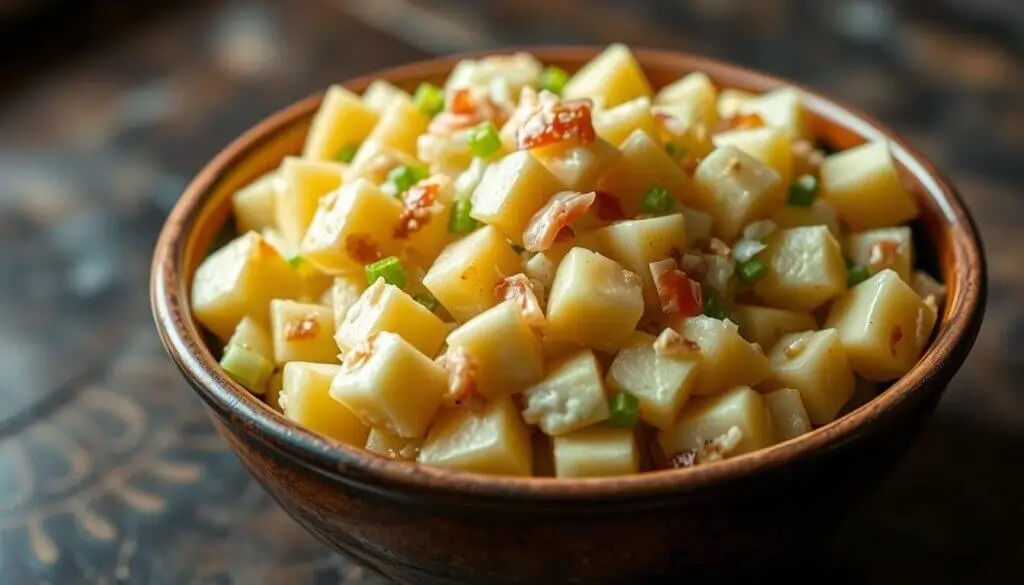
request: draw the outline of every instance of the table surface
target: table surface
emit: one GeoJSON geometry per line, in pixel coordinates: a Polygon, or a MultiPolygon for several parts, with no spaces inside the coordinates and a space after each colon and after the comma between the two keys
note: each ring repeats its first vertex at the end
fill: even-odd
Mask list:
{"type": "Polygon", "coordinates": [[[0,78],[0,405],[0,584],[381,584],[382,580],[323,548],[281,512],[230,455],[161,348],[151,321],[146,286],[151,251],[159,225],[191,176],[228,141],[270,112],[335,81],[432,54],[531,42],[598,43],[613,41],[699,52],[788,76],[855,103],[904,133],[952,176],[974,213],[985,239],[991,276],[988,317],[970,359],[951,385],[931,425],[890,480],[797,572],[827,572],[843,583],[901,583],[913,578],[937,583],[1024,582],[1023,556],[1024,430],[1024,272],[1017,249],[1024,212],[1024,75],[1024,10],[1012,2],[876,3],[863,0],[637,2],[520,0],[506,2],[371,0],[223,1],[192,2],[108,26],[100,10],[71,17],[39,42],[39,67],[19,59],[5,60],[0,78]]]}

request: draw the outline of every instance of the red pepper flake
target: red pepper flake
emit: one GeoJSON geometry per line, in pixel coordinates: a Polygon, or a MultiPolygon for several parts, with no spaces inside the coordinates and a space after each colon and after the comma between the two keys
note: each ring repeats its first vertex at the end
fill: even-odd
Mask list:
{"type": "Polygon", "coordinates": [[[593,127],[591,111],[592,105],[590,100],[585,98],[547,105],[529,118],[518,131],[517,140],[519,150],[525,150],[567,141],[572,141],[585,145],[593,142],[596,138],[596,133],[593,127]]]}
{"type": "Polygon", "coordinates": [[[606,191],[599,190],[595,192],[595,210],[598,218],[603,221],[618,221],[626,218],[626,215],[619,202],[618,198],[606,191]]]}
{"type": "Polygon", "coordinates": [[[351,234],[346,237],[345,245],[346,251],[351,258],[356,261],[363,264],[368,264],[380,259],[381,255],[375,243],[369,234],[351,234]]]}
{"type": "Polygon", "coordinates": [[[902,326],[896,325],[891,332],[889,342],[891,354],[895,358],[897,354],[897,345],[903,337],[902,326]]]}
{"type": "Polygon", "coordinates": [[[307,314],[300,321],[288,323],[285,329],[285,336],[286,340],[290,341],[308,339],[315,337],[319,331],[320,325],[318,318],[315,314],[307,314]]]}
{"type": "Polygon", "coordinates": [[[403,208],[393,231],[394,237],[398,239],[408,238],[410,234],[414,233],[419,230],[431,220],[434,215],[434,205],[440,186],[436,181],[425,180],[418,183],[411,188],[405,195],[403,208]]]}

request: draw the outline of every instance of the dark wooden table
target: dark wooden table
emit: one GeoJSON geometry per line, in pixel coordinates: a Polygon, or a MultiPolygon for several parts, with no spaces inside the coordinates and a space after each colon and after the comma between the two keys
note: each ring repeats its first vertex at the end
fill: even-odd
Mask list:
{"type": "Polygon", "coordinates": [[[0,75],[0,584],[368,585],[382,582],[320,546],[276,508],[227,451],[160,347],[151,322],[146,287],[151,249],[162,220],[190,177],[229,140],[265,115],[336,80],[432,54],[529,42],[622,42],[701,52],[789,76],[853,102],[904,132],[951,175],[972,207],[986,242],[991,276],[988,318],[969,362],[953,382],[936,417],[899,470],[819,551],[796,551],[785,577],[813,576],[845,583],[1024,583],[1024,464],[1024,278],[1020,250],[1024,243],[1024,75],[1024,11],[1015,0],[880,3],[865,1],[706,0],[687,2],[565,0],[455,1],[358,0],[230,1],[190,2],[128,18],[115,1],[0,36],[5,50],[0,75]]]}

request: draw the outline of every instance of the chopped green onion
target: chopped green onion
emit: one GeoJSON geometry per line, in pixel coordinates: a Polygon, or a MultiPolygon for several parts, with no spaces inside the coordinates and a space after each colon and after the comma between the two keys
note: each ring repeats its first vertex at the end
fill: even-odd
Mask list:
{"type": "Polygon", "coordinates": [[[811,205],[817,196],[818,188],[818,181],[814,176],[805,174],[798,177],[793,181],[789,188],[787,202],[789,205],[806,207],[811,205]]]}
{"type": "Polygon", "coordinates": [[[365,267],[365,272],[368,284],[372,284],[376,282],[378,278],[383,278],[386,283],[393,285],[399,288],[404,288],[407,282],[407,278],[405,270],[397,257],[391,256],[370,264],[365,267]]]}
{"type": "Polygon", "coordinates": [[[555,66],[548,66],[542,71],[540,81],[540,88],[560,95],[569,79],[569,74],[562,68],[555,66]]]}
{"type": "Polygon", "coordinates": [[[406,192],[415,184],[429,176],[428,171],[422,167],[410,165],[405,165],[394,168],[390,171],[387,176],[388,181],[394,186],[396,197],[400,197],[402,193],[406,192]]]}
{"type": "Polygon", "coordinates": [[[472,202],[468,199],[459,199],[454,201],[449,222],[449,232],[457,234],[467,234],[473,232],[477,226],[477,221],[471,216],[472,208],[472,202]]]}
{"type": "Polygon", "coordinates": [[[341,148],[336,155],[335,159],[339,162],[346,163],[351,163],[361,145],[360,143],[349,143],[341,148]]]}
{"type": "Polygon", "coordinates": [[[675,143],[670,142],[665,145],[666,153],[675,160],[683,157],[687,154],[688,150],[684,147],[675,143]]]}
{"type": "Polygon", "coordinates": [[[293,270],[299,270],[302,266],[304,262],[301,256],[295,255],[288,258],[287,262],[293,270]]]}
{"type": "Polygon", "coordinates": [[[851,258],[846,258],[847,282],[848,288],[851,288],[859,284],[865,280],[870,276],[866,267],[856,264],[851,258]]]}
{"type": "Polygon", "coordinates": [[[442,111],[444,107],[445,99],[444,90],[430,83],[421,83],[418,87],[413,96],[413,103],[422,113],[429,116],[433,116],[442,111]]]}
{"type": "Polygon", "coordinates": [[[656,186],[649,189],[641,202],[641,206],[643,210],[649,213],[657,215],[662,215],[671,211],[674,206],[674,200],[667,190],[661,187],[656,186]]]}
{"type": "Polygon", "coordinates": [[[251,392],[258,394],[263,394],[263,385],[266,379],[271,373],[274,365],[254,351],[240,345],[232,344],[225,348],[224,354],[219,363],[229,377],[251,392]]]}
{"type": "Polygon", "coordinates": [[[498,151],[501,147],[501,141],[497,129],[491,121],[486,121],[474,127],[469,130],[467,138],[468,145],[472,153],[475,157],[484,158],[488,157],[498,151]]]}
{"type": "Polygon", "coordinates": [[[732,319],[733,314],[728,308],[724,306],[720,293],[712,287],[704,287],[703,291],[703,313],[708,316],[719,320],[732,319]]]}
{"type": "Polygon", "coordinates": [[[761,279],[766,273],[767,267],[763,260],[755,257],[743,262],[736,262],[736,272],[741,281],[747,284],[751,284],[761,279]]]}
{"type": "Polygon", "coordinates": [[[609,407],[610,413],[609,419],[609,424],[616,427],[630,428],[636,426],[639,416],[639,401],[635,396],[627,392],[620,392],[611,398],[609,407]]]}
{"type": "Polygon", "coordinates": [[[437,299],[429,293],[420,293],[413,296],[413,299],[430,311],[433,312],[438,305],[437,299]]]}

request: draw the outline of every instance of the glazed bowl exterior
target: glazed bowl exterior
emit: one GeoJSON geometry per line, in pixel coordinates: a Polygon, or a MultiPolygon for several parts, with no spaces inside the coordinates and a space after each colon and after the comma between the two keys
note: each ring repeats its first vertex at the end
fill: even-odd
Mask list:
{"type": "MultiPolygon", "coordinates": [[[[986,281],[983,254],[976,228],[955,189],[932,165],[901,138],[868,117],[802,86],[814,134],[834,150],[851,147],[868,139],[887,139],[923,212],[916,228],[921,256],[937,270],[950,289],[932,345],[913,370],[872,401],[827,426],[780,445],[710,465],[623,477],[573,480],[495,477],[447,471],[387,460],[310,433],[251,396],[223,374],[189,310],[190,277],[229,218],[231,192],[277,165],[283,156],[298,153],[321,96],[312,96],[264,120],[221,152],[192,182],[170,215],[155,251],[150,292],[156,324],[169,354],[206,405],[214,424],[256,479],[294,519],[332,548],[401,583],[485,584],[642,583],[724,575],[817,537],[833,526],[897,463],[933,410],[947,384],[967,356],[983,319],[986,281]]],[[[656,89],[694,70],[704,71],[719,85],[759,92],[794,83],[691,55],[640,49],[633,51],[656,89]]],[[[345,83],[357,93],[378,77],[411,91],[422,79],[440,83],[463,54],[391,69],[345,83]]],[[[542,61],[573,71],[601,50],[597,47],[525,47],[542,61]]]]}

